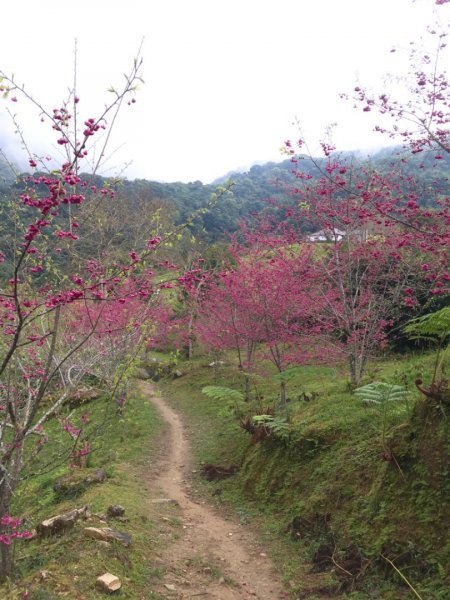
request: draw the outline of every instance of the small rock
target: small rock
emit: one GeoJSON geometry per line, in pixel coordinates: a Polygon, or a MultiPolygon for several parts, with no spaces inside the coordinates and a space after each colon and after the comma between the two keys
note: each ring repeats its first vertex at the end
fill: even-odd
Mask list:
{"type": "Polygon", "coordinates": [[[96,579],[96,587],[102,591],[108,593],[112,593],[120,589],[121,583],[118,577],[110,573],[106,573],[96,579]]]}
{"type": "Polygon", "coordinates": [[[132,536],[127,533],[123,533],[111,528],[102,528],[88,527],[84,529],[86,535],[95,539],[108,542],[115,540],[120,542],[125,546],[129,546],[132,540],[132,536]]]}
{"type": "Polygon", "coordinates": [[[90,471],[83,469],[83,470],[70,473],[59,478],[54,483],[53,488],[56,494],[60,497],[68,497],[72,498],[76,497],[85,491],[88,486],[97,483],[102,483],[106,480],[107,476],[106,472],[102,469],[98,469],[90,471]]]}
{"type": "Polygon", "coordinates": [[[119,505],[110,505],[107,509],[107,517],[112,518],[121,517],[123,516],[125,512],[125,508],[123,506],[119,505]]]}
{"type": "Polygon", "coordinates": [[[176,370],[175,372],[174,370],[174,376],[178,378],[183,376],[183,374],[180,370],[176,370]]]}
{"type": "Polygon", "coordinates": [[[167,590],[172,591],[176,591],[176,586],[172,584],[164,584],[164,586],[167,590]]]}
{"type": "Polygon", "coordinates": [[[139,379],[146,380],[150,379],[152,376],[150,372],[145,369],[141,367],[137,367],[134,372],[134,376],[139,379]]]}
{"type": "Polygon", "coordinates": [[[225,582],[225,578],[222,576],[221,576],[218,581],[219,584],[224,584],[225,582]]]}
{"type": "Polygon", "coordinates": [[[86,482],[89,483],[102,483],[107,479],[107,475],[105,471],[102,469],[98,469],[86,476],[86,482]]]}
{"type": "Polygon", "coordinates": [[[212,570],[211,567],[204,567],[203,572],[206,574],[210,575],[212,574],[212,570]]]}
{"type": "Polygon", "coordinates": [[[87,506],[59,515],[57,515],[38,524],[36,529],[39,537],[48,537],[52,535],[60,534],[73,527],[75,523],[81,516],[86,514],[87,506]]]}
{"type": "Polygon", "coordinates": [[[267,554],[263,552],[261,552],[260,555],[262,557],[267,557],[267,554]]]}
{"type": "Polygon", "coordinates": [[[107,541],[107,537],[106,535],[101,528],[89,527],[88,527],[84,529],[85,533],[88,537],[91,537],[100,541],[107,541]]]}

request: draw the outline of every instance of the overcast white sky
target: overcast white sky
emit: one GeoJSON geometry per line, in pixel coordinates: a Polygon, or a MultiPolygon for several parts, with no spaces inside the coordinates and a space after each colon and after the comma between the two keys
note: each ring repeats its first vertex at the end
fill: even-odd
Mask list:
{"type": "MultiPolygon", "coordinates": [[[[378,88],[385,73],[404,69],[407,52],[389,53],[393,45],[408,48],[410,40],[419,38],[434,19],[435,0],[113,0],[80,0],[76,2],[13,0],[3,5],[0,41],[0,69],[15,76],[50,109],[61,104],[73,82],[74,39],[78,39],[78,92],[82,118],[95,116],[108,99],[106,88],[121,81],[121,74],[129,68],[143,37],[144,83],[133,106],[124,108],[109,150],[121,147],[110,159],[108,175],[117,174],[125,163],[133,162],[126,172],[129,178],[137,177],[167,181],[210,181],[238,167],[267,160],[283,160],[279,150],[285,139],[300,137],[294,122],[298,118],[314,152],[327,124],[339,122],[334,138],[340,149],[367,148],[386,141],[372,132],[370,119],[339,99],[339,92],[350,92],[357,81],[378,88]]],[[[39,152],[53,154],[58,150],[37,118],[31,120],[22,100],[16,103],[0,102],[0,146],[13,152],[12,130],[4,113],[6,105],[17,113],[31,145],[39,152]]],[[[450,19],[450,5],[437,7],[441,22],[450,19]]]]}

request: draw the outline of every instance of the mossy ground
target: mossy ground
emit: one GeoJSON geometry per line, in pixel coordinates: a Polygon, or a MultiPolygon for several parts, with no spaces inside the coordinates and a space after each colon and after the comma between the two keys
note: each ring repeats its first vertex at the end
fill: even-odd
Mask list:
{"type": "MultiPolygon", "coordinates": [[[[354,397],[342,372],[323,366],[298,369],[288,385],[288,411],[293,430],[287,440],[268,439],[255,443],[222,404],[205,396],[200,390],[207,385],[220,385],[242,389],[244,383],[231,357],[224,357],[224,364],[210,368],[211,357],[200,357],[176,366],[184,375],[160,382],[166,396],[183,416],[194,449],[197,472],[206,463],[225,466],[239,465],[239,473],[221,481],[207,482],[198,475],[194,488],[198,494],[207,494],[223,511],[233,509],[242,521],[256,527],[268,551],[292,590],[292,598],[346,597],[362,600],[373,597],[394,600],[416,597],[387,560],[391,560],[423,599],[444,600],[450,598],[450,545],[448,541],[450,474],[450,419],[439,409],[431,410],[419,399],[412,383],[417,376],[425,380],[432,367],[433,354],[384,359],[371,366],[366,380],[380,380],[407,385],[412,392],[410,401],[392,409],[389,417],[390,441],[396,461],[384,461],[380,438],[380,418],[377,411],[354,397]],[[323,565],[318,559],[332,548],[323,565]]],[[[152,590],[152,582],[164,574],[164,566],[158,558],[158,550],[179,535],[180,523],[176,506],[169,520],[144,501],[152,492],[144,482],[161,449],[162,427],[159,417],[137,391],[132,392],[121,416],[101,399],[62,415],[76,424],[82,414],[89,413],[91,422],[102,425],[91,431],[93,447],[86,470],[76,469],[79,475],[102,467],[108,476],[104,483],[77,487],[65,496],[54,492],[54,479],[69,472],[67,455],[58,467],[52,459],[67,443],[67,434],[55,421],[52,444],[47,445],[38,458],[41,472],[21,488],[13,513],[25,515],[27,528],[48,517],[88,503],[93,513],[103,513],[110,504],[123,504],[129,522],[109,524],[134,535],[130,549],[116,544],[105,546],[83,535],[83,523],[64,536],[40,541],[18,542],[15,578],[0,587],[0,598],[12,599],[50,600],[61,597],[80,600],[104,597],[93,587],[97,576],[109,570],[120,577],[123,583],[120,598],[159,598],[152,590]]],[[[278,385],[267,365],[257,381],[257,393],[264,398],[264,404],[277,403],[278,385]]]]}
{"type": "MultiPolygon", "coordinates": [[[[224,417],[224,406],[200,393],[204,385],[219,385],[243,389],[242,377],[229,357],[219,368],[208,367],[211,358],[201,357],[179,366],[184,376],[162,384],[167,396],[184,415],[190,428],[197,462],[227,466],[238,464],[241,468],[237,475],[219,482],[199,483],[219,505],[232,505],[244,521],[257,526],[297,597],[311,598],[324,592],[362,599],[372,597],[396,599],[417,597],[387,560],[392,561],[421,597],[441,600],[450,598],[450,544],[447,539],[450,516],[450,418],[439,409],[422,411],[423,403],[412,383],[418,376],[426,381],[435,357],[432,353],[379,360],[370,367],[365,381],[378,380],[407,386],[412,392],[409,400],[389,412],[389,438],[394,460],[386,460],[381,443],[381,419],[376,407],[367,406],[353,395],[345,378],[339,371],[326,367],[306,367],[298,369],[288,385],[289,412],[293,430],[288,440],[267,439],[255,444],[232,416],[224,417]],[[316,558],[316,571],[321,551],[328,552],[324,570],[325,583],[315,587],[305,575],[304,562],[316,558]],[[296,517],[301,526],[296,536],[293,531],[292,523],[296,517]]],[[[267,404],[277,401],[277,385],[267,366],[264,375],[258,382],[258,392],[267,404]]]]}

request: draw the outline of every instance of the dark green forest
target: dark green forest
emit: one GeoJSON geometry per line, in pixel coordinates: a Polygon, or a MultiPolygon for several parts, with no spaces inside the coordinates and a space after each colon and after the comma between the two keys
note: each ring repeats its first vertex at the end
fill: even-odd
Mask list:
{"type": "MultiPolygon", "coordinates": [[[[200,181],[186,183],[149,181],[145,179],[122,179],[86,176],[81,177],[98,188],[111,188],[125,205],[128,213],[145,219],[159,210],[162,220],[177,225],[189,223],[188,228],[191,233],[204,242],[209,243],[228,240],[230,235],[237,231],[241,223],[254,221],[255,217],[268,218],[271,214],[276,220],[277,212],[293,202],[290,193],[296,184],[295,171],[299,170],[314,177],[321,177],[326,159],[303,156],[301,162],[294,165],[290,159],[275,163],[255,164],[246,172],[232,172],[210,184],[205,184],[200,181]]],[[[395,169],[407,186],[408,179],[413,176],[420,195],[421,206],[432,204],[437,189],[446,196],[449,190],[450,157],[446,155],[436,161],[433,153],[412,156],[400,147],[383,149],[371,156],[360,153],[341,153],[335,158],[350,168],[364,167],[369,171],[385,173],[395,169]]],[[[18,178],[14,177],[9,166],[0,157],[0,182],[3,203],[8,196],[12,199],[25,190],[27,174],[21,174],[18,178]]],[[[3,210],[3,223],[8,218],[3,210]]],[[[305,232],[309,228],[305,222],[305,232]]]]}

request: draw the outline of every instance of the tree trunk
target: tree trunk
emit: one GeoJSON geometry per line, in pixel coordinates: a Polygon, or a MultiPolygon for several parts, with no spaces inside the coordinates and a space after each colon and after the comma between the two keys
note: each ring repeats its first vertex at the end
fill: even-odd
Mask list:
{"type": "Polygon", "coordinates": [[[245,399],[248,403],[250,400],[250,377],[247,375],[245,375],[245,399]]]}
{"type": "Polygon", "coordinates": [[[286,382],[284,381],[282,381],[280,385],[280,407],[283,409],[287,408],[286,407],[286,382]]]}
{"type": "Polygon", "coordinates": [[[355,352],[352,352],[349,357],[350,369],[351,383],[354,388],[358,387],[361,381],[365,371],[366,357],[362,356],[355,352]]]}
{"type": "MultiPolygon", "coordinates": [[[[4,582],[7,578],[11,576],[13,570],[14,556],[14,542],[7,544],[0,542],[0,555],[1,559],[0,568],[0,582],[4,582]]],[[[10,503],[13,491],[11,488],[11,483],[7,475],[4,474],[5,479],[0,486],[0,518],[4,516],[10,516],[10,503]]],[[[10,534],[10,526],[0,524],[0,533],[6,535],[10,534]]]]}
{"type": "MultiPolygon", "coordinates": [[[[0,543],[1,556],[0,573],[0,582],[4,582],[8,578],[11,576],[13,570],[14,558],[14,547],[13,543],[9,544],[0,543]]],[[[4,526],[1,526],[0,530],[4,530],[4,526]]]]}
{"type": "MultiPolygon", "coordinates": [[[[24,444],[22,436],[13,438],[13,453],[9,460],[0,472],[3,478],[0,487],[0,518],[6,516],[10,516],[11,501],[18,486],[23,465],[23,452],[24,444]]],[[[10,544],[0,543],[0,552],[1,556],[0,571],[0,581],[2,582],[11,576],[14,566],[14,539],[10,544]]],[[[8,524],[4,525],[0,524],[0,533],[7,535],[11,533],[11,529],[8,524]]]]}
{"type": "Polygon", "coordinates": [[[190,316],[188,326],[188,337],[187,356],[188,360],[192,360],[193,356],[194,346],[194,333],[193,333],[195,317],[195,313],[191,313],[190,316]]]}

